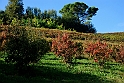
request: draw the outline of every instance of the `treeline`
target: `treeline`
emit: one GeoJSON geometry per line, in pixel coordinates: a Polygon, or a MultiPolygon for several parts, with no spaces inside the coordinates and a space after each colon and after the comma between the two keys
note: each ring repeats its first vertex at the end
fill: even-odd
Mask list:
{"type": "Polygon", "coordinates": [[[41,11],[42,10],[36,7],[27,7],[25,10],[23,7],[23,0],[9,0],[5,10],[1,10],[0,13],[0,24],[7,25],[13,25],[26,26],[39,27],[43,27],[53,29],[59,29],[74,30],[80,32],[91,33],[95,33],[96,31],[96,30],[91,22],[91,18],[95,15],[98,10],[98,8],[94,7],[90,7],[84,3],[82,2],[77,2],[68,4],[63,7],[59,12],[62,15],[60,16],[57,15],[57,11],[52,9],[51,10],[47,10],[41,11]]]}

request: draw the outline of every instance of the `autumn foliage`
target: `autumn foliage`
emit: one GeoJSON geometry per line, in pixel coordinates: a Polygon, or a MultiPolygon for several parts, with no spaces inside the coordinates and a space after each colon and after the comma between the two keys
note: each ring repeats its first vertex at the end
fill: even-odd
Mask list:
{"type": "Polygon", "coordinates": [[[120,45],[115,45],[117,46],[112,46],[113,52],[112,51],[112,56],[115,61],[120,63],[124,63],[124,46],[120,45]]]}
{"type": "Polygon", "coordinates": [[[52,41],[52,45],[51,50],[58,56],[63,58],[64,62],[68,63],[72,63],[72,61],[74,57],[75,53],[76,55],[77,48],[76,44],[69,38],[69,35],[64,33],[63,35],[58,34],[58,35],[57,39],[56,39],[52,41]]]}
{"type": "Polygon", "coordinates": [[[101,65],[105,65],[104,64],[106,61],[107,60],[109,59],[112,52],[112,50],[110,49],[108,44],[104,42],[96,41],[98,42],[92,43],[88,43],[86,48],[85,51],[87,53],[92,57],[93,57],[95,62],[97,62],[101,65]]]}

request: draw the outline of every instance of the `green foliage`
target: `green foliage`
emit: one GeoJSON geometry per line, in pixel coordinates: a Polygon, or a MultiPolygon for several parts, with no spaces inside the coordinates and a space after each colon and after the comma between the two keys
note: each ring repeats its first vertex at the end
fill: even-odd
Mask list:
{"type": "Polygon", "coordinates": [[[3,25],[7,24],[8,16],[5,12],[6,11],[0,10],[0,18],[1,24],[5,24],[3,25]]]}
{"type": "Polygon", "coordinates": [[[62,23],[63,23],[63,24],[67,30],[70,28],[76,30],[77,32],[92,33],[96,33],[96,30],[91,23],[90,21],[90,24],[86,24],[84,23],[88,21],[92,19],[91,18],[95,15],[96,15],[97,10],[98,12],[98,8],[94,7],[88,7],[85,3],[81,2],[76,2],[74,3],[68,4],[63,7],[59,12],[62,14],[62,19],[61,17],[59,22],[62,23]]]}
{"type": "Polygon", "coordinates": [[[54,20],[50,19],[47,21],[47,26],[50,28],[55,28],[56,26],[56,24],[54,20]]]}
{"type": "Polygon", "coordinates": [[[26,26],[26,20],[22,18],[20,21],[20,26],[26,26]]]}
{"type": "Polygon", "coordinates": [[[36,17],[32,19],[32,27],[40,27],[40,25],[37,18],[36,17]]]}
{"type": "Polygon", "coordinates": [[[9,63],[10,62],[14,63],[15,64],[17,69],[21,71],[24,71],[22,70],[28,67],[26,66],[28,66],[32,63],[34,63],[40,60],[42,55],[43,55],[48,52],[49,48],[49,46],[48,42],[44,39],[34,38],[30,39],[30,37],[28,37],[28,34],[25,28],[14,26],[16,27],[11,27],[9,30],[10,37],[9,38],[6,44],[6,50],[7,56],[5,60],[5,61],[9,63]]]}
{"type": "Polygon", "coordinates": [[[0,10],[0,25],[3,25],[3,20],[5,15],[4,11],[0,10]]]}
{"type": "Polygon", "coordinates": [[[21,76],[17,74],[16,70],[13,70],[13,65],[11,64],[6,64],[3,59],[0,59],[0,78],[1,78],[0,82],[3,83],[16,83],[18,80],[18,82],[29,83],[59,83],[63,82],[68,83],[102,83],[124,83],[123,73],[124,69],[124,65],[112,62],[113,63],[108,63],[109,66],[105,68],[100,67],[95,63],[92,60],[82,59],[81,60],[77,59],[76,65],[72,68],[71,69],[67,68],[67,66],[63,64],[65,63],[60,62],[60,59],[55,57],[56,56],[52,54],[54,53],[48,53],[44,56],[43,56],[41,60],[36,64],[35,64],[33,68],[29,68],[32,69],[28,71],[22,76],[21,74],[21,76]]]}
{"type": "Polygon", "coordinates": [[[24,11],[23,4],[22,0],[9,0],[8,5],[6,7],[5,13],[7,14],[10,20],[14,20],[12,19],[15,18],[21,19],[24,11]]]}
{"type": "Polygon", "coordinates": [[[44,27],[52,29],[56,29],[65,30],[63,29],[70,30],[74,30],[78,32],[91,33],[96,33],[96,30],[90,22],[90,24],[86,24],[84,23],[88,21],[86,20],[89,20],[95,15],[98,10],[98,8],[94,7],[88,7],[85,3],[81,2],[76,2],[72,4],[68,4],[63,7],[60,11],[61,15],[62,13],[62,18],[61,16],[57,16],[57,11],[52,9],[53,10],[45,10],[42,12],[39,8],[35,7],[27,7],[26,10],[25,14],[24,11],[23,5],[24,5],[22,0],[9,0],[8,5],[6,7],[5,13],[4,11],[0,11],[0,18],[1,24],[10,24],[16,26],[14,25],[25,26],[40,27],[44,27]]]}
{"type": "Polygon", "coordinates": [[[31,26],[32,22],[31,18],[27,18],[26,21],[26,26],[32,27],[31,26]]]}
{"type": "MultiPolygon", "coordinates": [[[[28,26],[37,27],[38,28],[43,27],[51,29],[58,29],[63,30],[64,29],[63,24],[61,24],[59,25],[55,20],[51,18],[47,19],[39,19],[35,17],[32,19],[28,18],[25,20],[26,19],[21,19],[20,23],[21,21],[20,25],[18,22],[19,25],[24,26],[28,26]]],[[[11,23],[12,25],[16,24],[19,20],[17,20],[14,18],[11,23]]]]}
{"type": "Polygon", "coordinates": [[[63,24],[59,25],[56,25],[56,29],[63,30],[65,30],[64,26],[63,25],[63,24]]]}
{"type": "Polygon", "coordinates": [[[0,10],[0,18],[1,20],[4,16],[5,12],[2,10],[0,10]]]}
{"type": "Polygon", "coordinates": [[[12,23],[11,21],[10,25],[15,26],[16,26],[20,25],[19,21],[20,22],[18,19],[14,18],[13,17],[12,23]]]}
{"type": "Polygon", "coordinates": [[[86,21],[84,20],[90,18],[95,15],[98,10],[98,8],[94,7],[88,7],[85,3],[81,2],[76,2],[74,3],[65,5],[60,11],[60,13],[61,13],[63,17],[70,18],[75,18],[76,23],[77,22],[81,22],[79,21],[83,22],[86,21]]]}
{"type": "Polygon", "coordinates": [[[51,29],[55,29],[64,30],[63,24],[59,25],[58,24],[54,19],[50,18],[48,20],[47,18],[46,26],[51,29]]]}
{"type": "Polygon", "coordinates": [[[3,25],[3,21],[4,20],[0,19],[0,25],[3,25]]]}

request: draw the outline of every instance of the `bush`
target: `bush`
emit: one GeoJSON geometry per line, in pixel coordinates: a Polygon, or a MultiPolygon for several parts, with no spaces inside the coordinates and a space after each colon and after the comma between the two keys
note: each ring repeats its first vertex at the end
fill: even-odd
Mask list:
{"type": "Polygon", "coordinates": [[[124,62],[124,46],[120,45],[121,46],[118,45],[114,45],[116,46],[112,46],[112,51],[113,49],[112,56],[115,61],[123,64],[124,62]]]}
{"type": "Polygon", "coordinates": [[[88,44],[86,50],[85,48],[85,52],[89,54],[90,56],[94,58],[94,61],[99,63],[99,65],[103,66],[104,65],[106,61],[110,59],[110,54],[111,56],[112,51],[109,47],[109,45],[104,42],[104,43],[99,41],[98,42],[92,43],[90,43],[88,44]]]}
{"type": "Polygon", "coordinates": [[[78,42],[75,43],[78,48],[77,48],[75,56],[76,59],[80,59],[84,58],[83,53],[83,47],[82,43],[78,42]]]}
{"type": "Polygon", "coordinates": [[[60,57],[61,55],[63,58],[64,62],[68,63],[72,63],[72,61],[74,57],[75,53],[76,55],[77,48],[76,44],[71,40],[67,34],[60,35],[60,33],[57,38],[58,39],[53,40],[52,42],[52,46],[51,50],[58,56],[60,57]]]}
{"type": "Polygon", "coordinates": [[[124,46],[121,46],[119,49],[119,51],[117,55],[116,60],[117,62],[124,63],[124,46]]]}
{"type": "Polygon", "coordinates": [[[31,39],[28,36],[27,32],[25,28],[15,27],[11,27],[13,28],[9,29],[9,32],[10,36],[8,40],[7,39],[6,48],[6,52],[8,56],[6,57],[5,61],[9,63],[10,62],[14,63],[15,64],[17,69],[23,71],[23,69],[27,68],[31,63],[35,63],[41,59],[41,56],[48,52],[49,48],[49,45],[47,41],[46,40],[37,38],[31,39]]]}
{"type": "Polygon", "coordinates": [[[6,39],[7,39],[7,29],[5,28],[1,28],[0,33],[0,51],[4,51],[6,39]]]}

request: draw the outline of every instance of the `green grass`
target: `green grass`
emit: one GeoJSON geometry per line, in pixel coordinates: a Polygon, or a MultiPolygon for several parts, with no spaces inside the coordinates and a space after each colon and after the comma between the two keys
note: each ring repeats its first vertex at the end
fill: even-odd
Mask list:
{"type": "Polygon", "coordinates": [[[99,66],[98,64],[93,62],[92,60],[84,59],[77,59],[75,64],[72,65],[74,66],[68,67],[68,65],[62,62],[60,58],[56,58],[51,52],[43,57],[42,58],[38,63],[33,65],[30,69],[30,71],[26,71],[26,74],[24,75],[17,75],[17,71],[15,69],[14,71],[14,66],[11,64],[6,64],[2,58],[0,61],[0,83],[124,83],[124,65],[123,65],[116,63],[106,63],[110,65],[104,67],[104,68],[99,66]]]}

